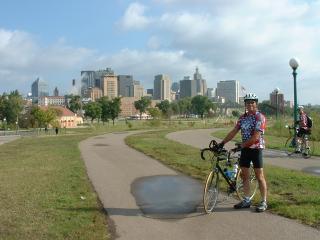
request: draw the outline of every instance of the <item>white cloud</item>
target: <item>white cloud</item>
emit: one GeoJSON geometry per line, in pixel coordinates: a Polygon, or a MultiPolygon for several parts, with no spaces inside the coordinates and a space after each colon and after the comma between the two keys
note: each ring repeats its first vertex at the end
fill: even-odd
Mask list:
{"type": "Polygon", "coordinates": [[[161,45],[161,43],[160,39],[156,36],[151,36],[148,41],[147,44],[148,48],[152,49],[153,50],[159,49],[161,45]]]}
{"type": "Polygon", "coordinates": [[[150,24],[151,20],[151,19],[145,16],[144,15],[145,11],[147,7],[139,3],[135,2],[130,4],[120,22],[120,25],[122,29],[127,30],[140,30],[145,28],[150,24]]]}
{"type": "MultiPolygon", "coordinates": [[[[83,48],[78,48],[70,47],[60,40],[50,46],[40,47],[40,44],[35,40],[33,36],[25,32],[0,29],[0,74],[1,92],[16,89],[29,89],[36,77],[40,76],[44,78],[44,80],[51,82],[57,82],[61,79],[56,79],[57,77],[71,72],[77,70],[76,74],[79,74],[81,67],[85,65],[87,60],[93,56],[94,51],[83,48]]],[[[60,84],[61,88],[66,87],[66,85],[60,84]]]]}

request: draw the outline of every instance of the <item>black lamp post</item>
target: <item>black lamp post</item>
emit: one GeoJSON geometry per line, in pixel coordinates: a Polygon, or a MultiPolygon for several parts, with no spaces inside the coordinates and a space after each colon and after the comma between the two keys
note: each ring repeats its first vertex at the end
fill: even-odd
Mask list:
{"type": "Polygon", "coordinates": [[[4,135],[6,135],[6,118],[3,119],[4,125],[4,135]]]}
{"type": "MultiPolygon", "coordinates": [[[[292,75],[293,73],[294,85],[294,126],[296,126],[297,122],[297,97],[296,80],[296,75],[297,77],[296,69],[298,68],[299,64],[299,60],[296,58],[292,58],[291,60],[290,58],[289,64],[293,70],[293,71],[292,75]]],[[[295,135],[296,137],[296,133],[295,131],[295,135]]]]}
{"type": "Polygon", "coordinates": [[[280,89],[278,88],[275,89],[276,99],[276,119],[278,119],[279,111],[279,103],[278,96],[280,89]]]}

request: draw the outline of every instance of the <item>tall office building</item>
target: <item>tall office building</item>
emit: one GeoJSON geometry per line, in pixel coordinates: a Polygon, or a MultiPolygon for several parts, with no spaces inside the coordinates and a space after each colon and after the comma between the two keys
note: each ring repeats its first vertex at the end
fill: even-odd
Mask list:
{"type": "Polygon", "coordinates": [[[283,114],[285,102],[284,99],[284,94],[280,92],[280,90],[281,89],[277,88],[271,93],[270,94],[270,104],[274,107],[279,111],[283,114]]]}
{"type": "Polygon", "coordinates": [[[138,84],[134,84],[133,86],[134,90],[134,98],[137,99],[141,99],[142,96],[144,96],[144,87],[142,85],[138,84]]]}
{"type": "Polygon", "coordinates": [[[114,72],[110,72],[101,77],[101,87],[103,94],[103,96],[107,96],[110,99],[117,97],[118,97],[118,79],[114,72]]]}
{"type": "Polygon", "coordinates": [[[196,72],[194,74],[194,79],[196,83],[196,91],[197,95],[206,95],[207,91],[207,87],[206,80],[202,78],[202,76],[199,71],[198,67],[196,67],[196,72]]]}
{"type": "Polygon", "coordinates": [[[207,88],[207,92],[206,96],[211,99],[215,97],[215,88],[207,88]]]}
{"type": "Polygon", "coordinates": [[[103,76],[110,74],[110,75],[114,74],[114,71],[110,68],[106,68],[106,69],[95,71],[81,71],[81,94],[83,97],[87,97],[88,93],[88,90],[93,88],[96,87],[100,88],[102,85],[101,80],[103,76]]]}
{"type": "Polygon", "coordinates": [[[87,93],[87,97],[91,99],[92,101],[96,101],[103,96],[102,91],[101,89],[97,87],[92,87],[94,88],[89,88],[87,93]]]}
{"type": "Polygon", "coordinates": [[[177,93],[178,92],[180,91],[180,83],[178,82],[173,82],[171,86],[171,90],[177,93]]]}
{"type": "Polygon", "coordinates": [[[118,75],[118,92],[119,96],[124,97],[133,97],[134,93],[134,83],[132,75],[118,75]]]}
{"type": "Polygon", "coordinates": [[[180,93],[179,98],[181,99],[187,97],[193,97],[197,95],[197,85],[195,80],[190,80],[190,77],[186,76],[183,80],[180,80],[180,93]]]}
{"type": "Polygon", "coordinates": [[[57,87],[55,87],[53,94],[53,96],[59,96],[59,91],[57,87]]]}
{"type": "Polygon", "coordinates": [[[147,96],[150,96],[152,100],[153,98],[153,89],[147,89],[146,92],[147,96]]]}
{"type": "Polygon", "coordinates": [[[34,102],[37,102],[39,97],[48,96],[49,96],[48,88],[48,84],[44,81],[39,78],[38,78],[32,83],[31,90],[32,94],[32,98],[34,102]]]}
{"type": "Polygon", "coordinates": [[[235,103],[239,103],[239,98],[240,86],[239,81],[235,80],[227,80],[225,81],[221,81],[217,83],[216,96],[217,97],[221,97],[225,98],[225,101],[228,102],[235,103]]]}
{"type": "Polygon", "coordinates": [[[154,81],[154,88],[153,99],[156,100],[167,100],[171,101],[170,94],[171,90],[170,92],[171,81],[168,75],[162,74],[158,74],[160,75],[156,75],[154,81]]]}
{"type": "Polygon", "coordinates": [[[93,88],[95,84],[95,71],[81,71],[81,96],[86,97],[87,97],[89,88],[93,88]]]}
{"type": "Polygon", "coordinates": [[[72,83],[71,90],[70,89],[69,94],[76,95],[82,94],[80,93],[79,92],[80,89],[77,87],[76,83],[76,79],[72,79],[72,83]]]}

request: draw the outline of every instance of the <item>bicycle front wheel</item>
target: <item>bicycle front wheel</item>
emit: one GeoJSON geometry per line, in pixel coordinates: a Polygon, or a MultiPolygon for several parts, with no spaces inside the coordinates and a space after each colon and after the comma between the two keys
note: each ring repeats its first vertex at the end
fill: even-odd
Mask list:
{"type": "Polygon", "coordinates": [[[285,147],[285,151],[288,156],[290,156],[295,153],[296,149],[296,144],[295,139],[294,137],[290,137],[286,140],[285,147]]]}
{"type": "MultiPolygon", "coordinates": [[[[253,198],[257,190],[258,186],[258,182],[255,176],[255,174],[253,166],[250,166],[249,171],[250,171],[249,180],[249,188],[250,186],[249,196],[250,200],[253,198]]],[[[241,176],[242,172],[241,169],[239,169],[236,176],[236,193],[240,200],[243,200],[245,196],[243,185],[242,177],[241,176]]]]}
{"type": "Polygon", "coordinates": [[[219,189],[219,176],[217,172],[211,171],[208,175],[206,181],[204,189],[203,200],[204,209],[207,214],[212,213],[214,208],[216,205],[218,197],[219,189]]]}

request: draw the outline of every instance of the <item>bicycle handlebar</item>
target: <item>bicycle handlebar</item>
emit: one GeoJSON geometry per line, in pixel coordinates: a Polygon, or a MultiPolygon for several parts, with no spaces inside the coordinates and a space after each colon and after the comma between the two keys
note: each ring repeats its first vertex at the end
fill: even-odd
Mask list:
{"type": "MultiPolygon", "coordinates": [[[[236,147],[230,150],[229,151],[224,148],[219,147],[219,145],[216,140],[211,140],[209,144],[209,148],[207,148],[201,149],[201,157],[204,161],[205,160],[204,155],[203,157],[204,151],[209,150],[219,156],[227,155],[228,156],[227,159],[229,159],[232,152],[234,153],[240,151],[241,149],[241,143],[235,143],[236,147]]],[[[224,160],[224,158],[220,158],[220,160],[224,160]]]]}

